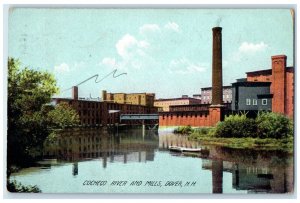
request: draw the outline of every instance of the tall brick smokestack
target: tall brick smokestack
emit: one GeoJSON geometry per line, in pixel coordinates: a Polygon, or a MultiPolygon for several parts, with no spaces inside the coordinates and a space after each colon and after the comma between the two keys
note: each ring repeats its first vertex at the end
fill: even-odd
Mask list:
{"type": "Polygon", "coordinates": [[[77,86],[73,86],[72,89],[72,99],[77,100],[78,100],[78,87],[77,86]]]}
{"type": "Polygon", "coordinates": [[[212,29],[213,33],[213,46],[212,65],[212,105],[221,105],[222,103],[223,92],[222,87],[222,32],[222,28],[220,27],[215,27],[212,29]]]}

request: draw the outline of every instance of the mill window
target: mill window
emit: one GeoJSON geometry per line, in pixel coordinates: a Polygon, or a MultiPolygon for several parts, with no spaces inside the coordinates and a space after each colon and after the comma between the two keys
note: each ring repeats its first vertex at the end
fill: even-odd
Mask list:
{"type": "Polygon", "coordinates": [[[251,105],[251,99],[246,99],[246,105],[251,105]]]}
{"type": "Polygon", "coordinates": [[[262,105],[267,105],[267,99],[262,99],[262,105]]]}
{"type": "Polygon", "coordinates": [[[257,105],[257,99],[253,99],[253,105],[257,105]]]}

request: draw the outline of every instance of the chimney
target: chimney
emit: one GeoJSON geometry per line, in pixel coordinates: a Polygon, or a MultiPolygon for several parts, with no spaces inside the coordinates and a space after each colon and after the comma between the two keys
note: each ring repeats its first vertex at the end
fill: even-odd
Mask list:
{"type": "Polygon", "coordinates": [[[78,87],[77,86],[73,86],[72,89],[72,99],[74,100],[78,100],[78,87]]]}
{"type": "Polygon", "coordinates": [[[220,27],[215,27],[212,29],[213,33],[213,45],[212,64],[212,105],[220,105],[223,103],[222,92],[222,36],[221,31],[222,33],[222,28],[220,27]]]}
{"type": "Polygon", "coordinates": [[[272,76],[271,93],[273,93],[272,106],[272,110],[273,112],[285,114],[286,112],[286,104],[285,106],[286,100],[286,63],[287,57],[284,55],[278,55],[270,57],[272,58],[272,76]]]}
{"type": "Polygon", "coordinates": [[[108,91],[104,90],[102,92],[102,101],[106,101],[107,99],[107,92],[108,91]]]}

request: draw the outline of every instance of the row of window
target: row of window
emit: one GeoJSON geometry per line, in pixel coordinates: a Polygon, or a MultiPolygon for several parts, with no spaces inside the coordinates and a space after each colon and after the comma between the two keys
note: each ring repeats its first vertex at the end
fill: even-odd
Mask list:
{"type": "MultiPolygon", "coordinates": [[[[205,113],[203,114],[199,114],[201,115],[195,114],[188,114],[182,115],[184,114],[179,115],[179,114],[174,115],[174,117],[187,117],[185,118],[195,116],[197,119],[198,116],[202,117],[203,116],[207,117],[209,115],[205,113]]],[[[164,117],[168,118],[169,116],[169,115],[163,115],[163,120],[166,118],[164,117]]],[[[173,115],[171,115],[170,114],[170,118],[173,119],[173,115]]]]}
{"type": "MultiPolygon", "coordinates": [[[[208,90],[203,90],[200,92],[205,94],[208,93],[208,94],[212,92],[212,89],[208,90]]],[[[224,89],[223,87],[223,92],[232,92],[232,89],[230,88],[224,89]]]]}
{"type": "Polygon", "coordinates": [[[81,122],[83,124],[100,124],[100,119],[82,119],[81,122]]]}
{"type": "MultiPolygon", "coordinates": [[[[227,99],[225,98],[230,99],[231,99],[231,95],[223,95],[223,99],[227,99]]],[[[204,101],[205,100],[207,100],[211,99],[211,96],[203,96],[204,101]]]]}
{"type": "MultiPolygon", "coordinates": [[[[251,99],[246,99],[246,105],[251,105],[251,99]]],[[[262,105],[267,105],[267,99],[262,99],[262,105]]],[[[252,105],[257,105],[257,99],[253,99],[252,101],[252,105]]]]}

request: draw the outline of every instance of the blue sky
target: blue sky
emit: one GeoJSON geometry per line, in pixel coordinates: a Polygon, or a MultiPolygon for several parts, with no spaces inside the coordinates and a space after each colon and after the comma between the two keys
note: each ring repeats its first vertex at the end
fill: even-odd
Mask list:
{"type": "MultiPolygon", "coordinates": [[[[23,65],[33,69],[49,71],[55,75],[61,90],[67,89],[94,75],[99,73],[99,79],[118,68],[117,74],[128,73],[117,78],[109,77],[96,84],[93,79],[79,86],[79,97],[96,97],[100,96],[100,91],[105,89],[109,92],[155,92],[157,98],[179,97],[183,94],[199,94],[202,87],[211,86],[212,42],[212,27],[217,26],[222,26],[223,48],[223,84],[228,85],[238,78],[245,77],[245,72],[271,68],[271,55],[287,54],[287,66],[293,66],[293,43],[292,18],[289,9],[225,9],[219,10],[211,9],[72,9],[28,9],[17,8],[9,11],[8,45],[8,56],[20,59],[23,65]]],[[[59,96],[69,97],[72,93],[69,91],[61,92],[59,96]]]]}

